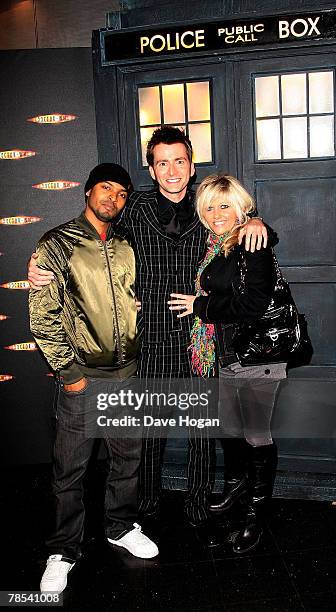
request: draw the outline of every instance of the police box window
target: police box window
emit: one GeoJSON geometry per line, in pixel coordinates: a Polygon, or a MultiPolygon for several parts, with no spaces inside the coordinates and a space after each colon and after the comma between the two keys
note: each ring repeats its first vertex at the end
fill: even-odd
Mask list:
{"type": "Polygon", "coordinates": [[[335,119],[334,96],[334,70],[291,73],[264,76],[255,76],[254,83],[256,153],[257,161],[321,158],[333,157],[335,153],[335,119]]]}
{"type": "Polygon", "coordinates": [[[146,157],[146,146],[154,130],[164,124],[176,126],[185,131],[192,142],[194,154],[193,161],[197,163],[204,163],[213,161],[211,126],[210,95],[209,81],[195,81],[139,87],[138,92],[139,114],[139,123],[142,159],[143,166],[147,166],[146,157]]]}

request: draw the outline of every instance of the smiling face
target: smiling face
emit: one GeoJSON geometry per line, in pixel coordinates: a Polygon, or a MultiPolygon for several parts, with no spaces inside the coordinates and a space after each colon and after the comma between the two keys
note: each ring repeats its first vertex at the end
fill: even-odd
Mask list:
{"type": "Polygon", "coordinates": [[[237,216],[236,207],[226,201],[224,197],[217,199],[204,206],[202,213],[202,215],[208,226],[212,232],[219,236],[231,231],[237,222],[237,216]]]}
{"type": "Polygon", "coordinates": [[[154,158],[153,165],[148,167],[152,178],[157,181],[161,193],[173,202],[180,202],[184,197],[186,193],[188,183],[190,178],[195,172],[194,164],[189,160],[186,147],[183,143],[168,144],[160,143],[154,147],[153,154],[154,158]]]}
{"type": "Polygon", "coordinates": [[[97,220],[103,223],[109,223],[123,208],[127,199],[127,191],[123,185],[110,181],[105,181],[96,184],[95,186],[86,193],[87,199],[85,214],[89,221],[96,227],[97,220]]]}

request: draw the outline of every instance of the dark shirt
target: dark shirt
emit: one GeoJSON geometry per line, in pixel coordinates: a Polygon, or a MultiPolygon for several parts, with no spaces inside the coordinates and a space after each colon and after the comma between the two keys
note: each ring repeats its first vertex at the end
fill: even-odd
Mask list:
{"type": "Polygon", "coordinates": [[[157,196],[158,202],[158,220],[160,224],[166,231],[167,235],[177,240],[181,234],[185,231],[192,221],[195,215],[195,208],[188,192],[181,201],[177,203],[173,202],[166,197],[159,191],[157,196]]]}

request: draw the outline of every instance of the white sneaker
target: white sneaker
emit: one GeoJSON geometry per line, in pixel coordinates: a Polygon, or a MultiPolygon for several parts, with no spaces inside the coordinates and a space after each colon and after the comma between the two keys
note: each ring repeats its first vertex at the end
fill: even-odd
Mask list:
{"type": "Polygon", "coordinates": [[[119,539],[115,540],[107,538],[108,542],[115,545],[126,549],[133,555],[137,557],[144,558],[153,558],[159,554],[158,546],[152,541],[143,533],[140,525],[134,522],[134,528],[119,539]]]}
{"type": "Polygon", "coordinates": [[[62,560],[63,558],[61,554],[50,555],[47,561],[47,566],[41,580],[40,587],[41,592],[52,592],[61,593],[65,588],[67,584],[67,575],[74,565],[75,564],[62,560]]]}

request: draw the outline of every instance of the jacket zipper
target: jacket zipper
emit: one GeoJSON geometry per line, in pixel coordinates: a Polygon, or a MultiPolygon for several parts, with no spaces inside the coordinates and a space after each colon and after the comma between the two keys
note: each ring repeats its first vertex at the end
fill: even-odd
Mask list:
{"type": "Polygon", "coordinates": [[[118,320],[118,316],[116,302],[115,294],[113,285],[112,272],[110,267],[108,254],[106,245],[106,241],[102,241],[109,275],[110,285],[112,296],[114,316],[116,329],[116,336],[118,356],[119,365],[122,366],[122,360],[123,362],[122,356],[121,341],[120,330],[118,320]]]}

